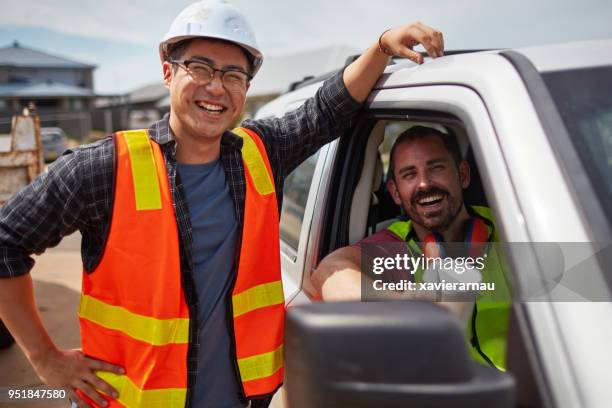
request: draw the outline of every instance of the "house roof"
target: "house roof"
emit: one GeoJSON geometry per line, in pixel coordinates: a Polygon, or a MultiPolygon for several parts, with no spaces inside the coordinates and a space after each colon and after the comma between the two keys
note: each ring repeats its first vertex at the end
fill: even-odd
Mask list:
{"type": "Polygon", "coordinates": [[[138,103],[153,102],[158,101],[168,96],[169,92],[162,82],[151,84],[136,89],[132,91],[128,94],[129,102],[132,103],[138,103]]]}
{"type": "Polygon", "coordinates": [[[170,95],[167,95],[167,96],[157,102],[156,105],[157,108],[166,108],[170,106],[171,100],[170,95]]]}
{"type": "Polygon", "coordinates": [[[94,92],[89,89],[48,81],[49,82],[36,83],[0,84],[0,98],[15,97],[45,98],[64,97],[91,97],[95,96],[94,92]]]}
{"type": "Polygon", "coordinates": [[[98,95],[95,102],[94,101],[96,108],[105,108],[111,106],[116,106],[126,104],[136,104],[151,103],[155,106],[165,106],[159,104],[167,98],[169,102],[169,92],[162,82],[158,82],[137,88],[126,94],[106,95],[98,95]]]}
{"type": "Polygon", "coordinates": [[[71,68],[92,69],[97,66],[79,62],[26,47],[24,47],[15,41],[12,45],[0,48],[0,66],[5,66],[27,68],[71,68]]]}
{"type": "Polygon", "coordinates": [[[290,84],[296,81],[302,80],[305,76],[317,76],[334,70],[343,67],[348,57],[360,53],[356,49],[343,46],[334,46],[283,56],[266,58],[263,65],[256,77],[252,81],[251,86],[247,94],[248,97],[252,97],[275,94],[279,94],[287,90],[290,84]]]}

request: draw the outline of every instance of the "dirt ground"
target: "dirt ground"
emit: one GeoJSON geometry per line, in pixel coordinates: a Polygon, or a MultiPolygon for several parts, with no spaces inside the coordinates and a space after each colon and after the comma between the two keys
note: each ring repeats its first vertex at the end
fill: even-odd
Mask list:
{"type": "MultiPolygon", "coordinates": [[[[80,340],[77,313],[81,283],[81,277],[82,265],[80,255],[80,235],[76,233],[64,239],[58,247],[46,251],[43,255],[35,257],[36,263],[32,273],[38,307],[41,313],[44,323],[52,338],[60,348],[79,348],[80,340]]],[[[43,407],[58,408],[70,407],[67,400],[22,400],[18,402],[8,402],[7,393],[8,389],[19,389],[43,386],[24,355],[16,344],[6,349],[0,351],[0,407],[31,408],[43,407]]]]}

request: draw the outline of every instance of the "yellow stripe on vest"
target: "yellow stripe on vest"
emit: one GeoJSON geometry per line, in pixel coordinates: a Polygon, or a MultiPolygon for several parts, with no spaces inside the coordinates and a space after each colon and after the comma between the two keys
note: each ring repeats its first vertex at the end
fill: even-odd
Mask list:
{"type": "Polygon", "coordinates": [[[119,375],[108,372],[97,371],[96,375],[108,383],[117,390],[119,396],[117,400],[126,407],[134,408],[143,407],[153,407],[184,408],[186,400],[186,388],[168,388],[148,390],[141,390],[125,375],[119,375]]]}
{"type": "Polygon", "coordinates": [[[241,128],[237,128],[232,131],[243,139],[242,156],[257,191],[261,195],[266,195],[275,192],[274,186],[264,160],[255,142],[247,132],[241,128]]]}
{"type": "Polygon", "coordinates": [[[276,349],[270,352],[260,354],[240,359],[238,359],[238,364],[241,377],[243,382],[254,380],[271,376],[283,366],[283,344],[276,349]]]}
{"type": "Polygon", "coordinates": [[[157,346],[169,344],[182,344],[188,342],[189,334],[189,319],[184,318],[166,319],[159,319],[148,317],[133,313],[124,308],[108,304],[88,295],[82,295],[80,305],[79,316],[94,323],[107,328],[119,331],[135,339],[157,346]]]}
{"type": "Polygon", "coordinates": [[[136,202],[137,211],[148,210],[162,209],[160,191],[155,162],[152,150],[148,140],[148,134],[146,130],[123,131],[128,148],[132,172],[136,202]]]}
{"type": "Polygon", "coordinates": [[[260,308],[284,303],[284,297],[281,280],[255,286],[240,293],[232,296],[233,314],[234,318],[260,308]]]}

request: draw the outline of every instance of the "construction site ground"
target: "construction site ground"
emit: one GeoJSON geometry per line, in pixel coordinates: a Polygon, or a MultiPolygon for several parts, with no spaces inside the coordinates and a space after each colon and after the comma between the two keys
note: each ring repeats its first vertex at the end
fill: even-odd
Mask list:
{"type": "MultiPolygon", "coordinates": [[[[37,303],[45,325],[51,336],[58,346],[64,348],[78,348],[80,343],[77,313],[81,284],[82,264],[80,254],[80,234],[76,233],[66,238],[56,247],[48,250],[43,254],[35,257],[36,263],[32,272],[37,303]]],[[[67,400],[16,400],[12,402],[6,402],[8,389],[24,389],[34,387],[43,386],[24,355],[16,344],[6,349],[0,350],[0,387],[2,391],[0,397],[0,407],[31,408],[43,407],[56,408],[63,408],[71,406],[67,400]]]]}

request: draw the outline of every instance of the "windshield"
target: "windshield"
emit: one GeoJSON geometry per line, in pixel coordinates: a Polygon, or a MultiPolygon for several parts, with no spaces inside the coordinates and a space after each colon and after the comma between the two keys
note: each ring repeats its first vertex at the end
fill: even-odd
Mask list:
{"type": "Polygon", "coordinates": [[[43,142],[53,142],[58,140],[62,137],[57,133],[44,133],[43,132],[42,137],[43,142]]]}
{"type": "Polygon", "coordinates": [[[589,178],[593,185],[610,223],[612,223],[612,170],[612,66],[544,73],[542,76],[553,98],[589,178]]]}

